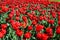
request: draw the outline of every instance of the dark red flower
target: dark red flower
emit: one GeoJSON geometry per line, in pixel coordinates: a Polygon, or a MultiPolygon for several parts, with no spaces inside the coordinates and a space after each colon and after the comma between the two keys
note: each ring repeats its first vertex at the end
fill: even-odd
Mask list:
{"type": "Polygon", "coordinates": [[[26,22],[27,22],[27,17],[26,16],[22,16],[23,21],[26,22]]]}
{"type": "Polygon", "coordinates": [[[11,23],[13,23],[15,21],[11,19],[11,20],[8,21],[11,23]]]}
{"type": "Polygon", "coordinates": [[[3,12],[7,12],[8,10],[9,9],[5,6],[2,6],[2,10],[3,12]]]}
{"type": "Polygon", "coordinates": [[[24,35],[25,38],[29,39],[31,37],[31,33],[30,32],[26,32],[24,35]]]}
{"type": "Polygon", "coordinates": [[[38,21],[38,17],[34,15],[32,18],[34,20],[38,21]]]}
{"type": "Polygon", "coordinates": [[[13,14],[9,14],[9,18],[12,18],[13,16],[13,14]]]}
{"type": "Polygon", "coordinates": [[[60,21],[58,21],[58,25],[60,25],[60,21]]]}
{"type": "Polygon", "coordinates": [[[58,26],[56,30],[56,33],[59,34],[60,34],[60,26],[58,26]]]}
{"type": "Polygon", "coordinates": [[[60,16],[60,12],[58,12],[59,17],[60,16]]]}
{"type": "Polygon", "coordinates": [[[2,29],[1,31],[5,36],[6,32],[6,29],[2,29]]]}
{"type": "Polygon", "coordinates": [[[48,27],[47,29],[46,27],[46,32],[49,33],[51,32],[52,34],[52,28],[48,27]]]}
{"type": "Polygon", "coordinates": [[[47,29],[46,27],[46,31],[49,37],[52,37],[53,36],[53,32],[52,28],[48,27],[47,29]]]}
{"type": "Polygon", "coordinates": [[[41,14],[44,15],[46,11],[45,9],[44,12],[43,10],[41,14]]]}
{"type": "Polygon", "coordinates": [[[20,14],[18,10],[16,12],[16,16],[20,16],[20,14]]]}
{"type": "Polygon", "coordinates": [[[49,19],[45,16],[43,16],[43,19],[47,21],[49,19]]]}
{"type": "Polygon", "coordinates": [[[18,10],[23,14],[26,14],[26,7],[22,7],[18,10]]]}
{"type": "Polygon", "coordinates": [[[13,10],[9,13],[9,17],[10,19],[13,18],[14,14],[14,9],[11,9],[13,10]]]}
{"type": "Polygon", "coordinates": [[[37,24],[37,21],[33,20],[32,23],[33,25],[37,24]]]}
{"type": "Polygon", "coordinates": [[[20,37],[23,35],[23,31],[21,30],[17,30],[16,32],[17,36],[21,36],[20,37]]]}
{"type": "Polygon", "coordinates": [[[60,16],[58,16],[58,20],[60,20],[60,16]]]}
{"type": "Polygon", "coordinates": [[[1,24],[1,26],[4,30],[5,29],[7,28],[7,24],[1,24]]]}
{"type": "Polygon", "coordinates": [[[28,30],[32,30],[34,28],[32,26],[28,26],[28,30]]]}
{"type": "Polygon", "coordinates": [[[52,17],[55,18],[56,18],[56,13],[54,12],[52,12],[52,17]]]}
{"type": "Polygon", "coordinates": [[[0,38],[4,38],[2,37],[4,36],[2,32],[0,32],[0,38]]]}
{"type": "Polygon", "coordinates": [[[29,16],[30,20],[33,20],[33,15],[29,13],[26,14],[29,16]]]}
{"type": "Polygon", "coordinates": [[[48,35],[46,34],[42,34],[42,40],[47,40],[48,39],[48,35]]]}
{"type": "Polygon", "coordinates": [[[20,19],[21,18],[16,16],[16,19],[17,21],[20,20],[20,19]]]}
{"type": "Polygon", "coordinates": [[[48,20],[48,23],[53,24],[54,24],[54,20],[48,20]]]}
{"type": "Polygon", "coordinates": [[[38,32],[44,28],[44,26],[42,25],[37,25],[36,28],[37,33],[38,32]]]}
{"type": "Polygon", "coordinates": [[[18,22],[12,22],[11,24],[14,30],[15,28],[15,30],[19,29],[20,25],[20,23],[18,22]]]}
{"type": "Polygon", "coordinates": [[[43,16],[39,16],[39,20],[42,21],[44,19],[43,16]]]}
{"type": "Polygon", "coordinates": [[[41,33],[37,33],[36,36],[39,40],[40,39],[42,38],[42,34],[41,33]]]}

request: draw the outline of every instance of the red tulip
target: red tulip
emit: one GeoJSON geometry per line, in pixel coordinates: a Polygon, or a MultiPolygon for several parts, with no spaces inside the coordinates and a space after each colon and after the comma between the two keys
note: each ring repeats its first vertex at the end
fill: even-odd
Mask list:
{"type": "Polygon", "coordinates": [[[5,36],[6,32],[6,29],[2,29],[1,33],[2,32],[5,36]]]}
{"type": "Polygon", "coordinates": [[[27,17],[26,16],[22,16],[22,19],[25,21],[23,22],[27,22],[27,17]]]}
{"type": "Polygon", "coordinates": [[[26,32],[24,35],[25,38],[29,39],[31,37],[31,33],[30,32],[26,32]]]}
{"type": "Polygon", "coordinates": [[[56,30],[56,33],[59,34],[60,34],[60,26],[58,26],[56,30]]]}
{"type": "Polygon", "coordinates": [[[28,30],[32,30],[34,28],[32,26],[28,26],[28,30]]]}
{"type": "Polygon", "coordinates": [[[38,24],[37,23],[37,21],[33,20],[32,23],[34,25],[38,24]]]}
{"type": "Polygon", "coordinates": [[[37,33],[38,32],[44,28],[44,26],[42,25],[37,25],[36,28],[37,33]]]}
{"type": "Polygon", "coordinates": [[[44,20],[43,16],[39,16],[39,20],[41,21],[44,20]]]}
{"type": "Polygon", "coordinates": [[[47,29],[46,27],[46,31],[50,38],[51,37],[53,36],[53,32],[52,28],[48,27],[47,29]]]}
{"type": "Polygon", "coordinates": [[[58,25],[60,25],[60,21],[58,21],[58,25]]]}
{"type": "Polygon", "coordinates": [[[20,18],[16,16],[16,19],[17,21],[21,19],[20,18]]]}
{"type": "Polygon", "coordinates": [[[17,30],[16,32],[17,36],[21,36],[20,37],[23,35],[23,31],[21,30],[17,30]]]}
{"type": "Polygon", "coordinates": [[[7,24],[1,24],[1,26],[4,30],[5,29],[7,28],[7,24]]]}
{"type": "Polygon", "coordinates": [[[16,12],[16,16],[20,16],[20,14],[18,10],[16,12]]]}
{"type": "Polygon", "coordinates": [[[36,36],[39,40],[40,39],[42,38],[42,34],[41,33],[37,33],[36,36]]]}
{"type": "Polygon", "coordinates": [[[0,38],[3,38],[4,37],[3,33],[0,32],[0,38]]]}
{"type": "Polygon", "coordinates": [[[42,34],[42,40],[47,40],[48,39],[48,35],[46,34],[42,34]]]}
{"type": "Polygon", "coordinates": [[[53,24],[54,24],[54,20],[48,20],[48,23],[53,24]]]}

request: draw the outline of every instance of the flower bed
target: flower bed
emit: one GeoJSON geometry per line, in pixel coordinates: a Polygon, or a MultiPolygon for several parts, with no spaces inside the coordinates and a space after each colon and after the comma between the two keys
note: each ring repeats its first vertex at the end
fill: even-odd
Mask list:
{"type": "Polygon", "coordinates": [[[60,2],[55,2],[45,1],[41,0],[43,1],[39,0],[17,0],[19,1],[15,0],[0,0],[0,40],[60,40],[60,2]]]}

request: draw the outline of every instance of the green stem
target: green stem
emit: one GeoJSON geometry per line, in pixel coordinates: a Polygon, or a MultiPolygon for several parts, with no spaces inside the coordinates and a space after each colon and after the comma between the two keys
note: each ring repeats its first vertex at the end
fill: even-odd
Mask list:
{"type": "Polygon", "coordinates": [[[23,34],[21,37],[21,40],[23,40],[23,34]]]}
{"type": "Polygon", "coordinates": [[[0,39],[1,40],[1,37],[0,39]]]}
{"type": "MultiPolygon", "coordinates": [[[[25,34],[22,34],[21,39],[22,40],[23,40],[23,35],[25,34]]],[[[24,28],[22,28],[22,29],[24,33],[24,28]]]]}
{"type": "Polygon", "coordinates": [[[25,38],[27,39],[25,40],[31,40],[29,39],[25,38]]]}
{"type": "Polygon", "coordinates": [[[28,40],[27,37],[26,40],[28,40]]]}

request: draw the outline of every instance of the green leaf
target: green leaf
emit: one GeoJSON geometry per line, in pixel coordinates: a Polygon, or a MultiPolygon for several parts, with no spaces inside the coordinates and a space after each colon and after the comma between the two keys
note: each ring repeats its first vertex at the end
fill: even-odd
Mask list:
{"type": "Polygon", "coordinates": [[[54,26],[58,26],[58,19],[56,17],[54,24],[54,26]]]}
{"type": "Polygon", "coordinates": [[[28,26],[32,24],[32,22],[29,18],[28,21],[28,26]]]}
{"type": "Polygon", "coordinates": [[[40,15],[39,11],[35,10],[36,16],[39,16],[40,15]]]}
{"type": "Polygon", "coordinates": [[[38,40],[36,38],[32,36],[30,39],[31,40],[38,40]]]}
{"type": "Polygon", "coordinates": [[[7,18],[10,11],[7,12],[3,14],[3,18],[7,18]]]}
{"type": "Polygon", "coordinates": [[[44,20],[43,19],[41,23],[46,27],[50,26],[49,25],[47,21],[44,20]]]}
{"type": "Polygon", "coordinates": [[[31,10],[27,10],[27,12],[31,12],[31,10]]]}
{"type": "Polygon", "coordinates": [[[20,20],[18,21],[22,22],[22,20],[23,22],[22,17],[24,15],[20,14],[20,20]]]}

